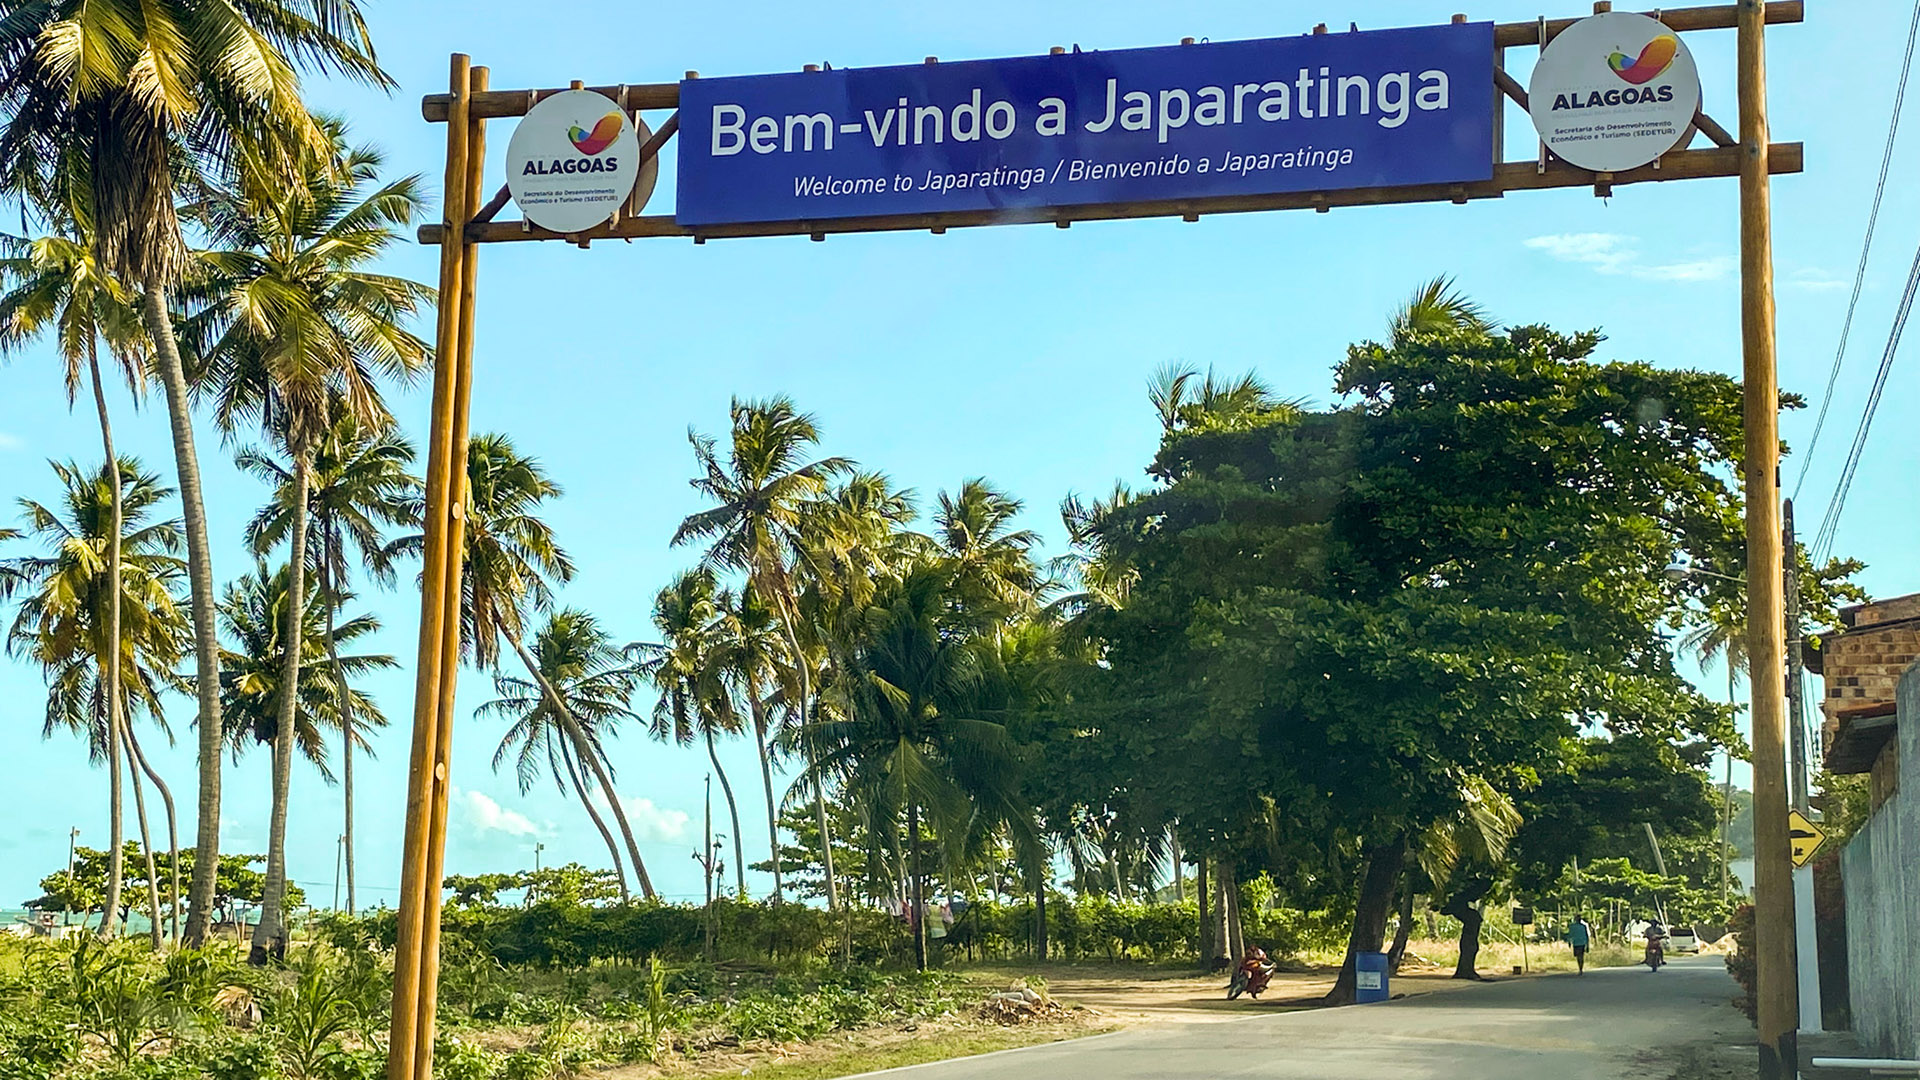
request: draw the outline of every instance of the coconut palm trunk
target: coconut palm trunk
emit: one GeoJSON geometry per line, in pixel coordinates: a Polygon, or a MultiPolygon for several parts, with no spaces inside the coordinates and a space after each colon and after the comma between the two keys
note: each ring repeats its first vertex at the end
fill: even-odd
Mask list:
{"type": "Polygon", "coordinates": [[[612,860],[623,903],[631,901],[620,846],[592,801],[590,790],[575,758],[575,753],[569,741],[561,744],[561,754],[573,786],[590,818],[607,846],[612,860]]]}
{"type": "Polygon", "coordinates": [[[148,280],[142,299],[142,319],[153,346],[167,405],[186,543],[192,618],[195,638],[198,745],[198,788],[194,871],[190,887],[185,944],[196,946],[204,943],[213,908],[218,865],[223,737],[219,692],[219,663],[214,580],[188,392],[184,371],[166,304],[165,289],[158,280],[148,280]]]}
{"type": "Polygon", "coordinates": [[[709,757],[722,786],[730,817],[735,853],[735,864],[737,879],[737,898],[744,901],[748,898],[745,874],[744,848],[737,804],[728,777],[718,757],[712,727],[705,728],[704,738],[709,757]]]}
{"type": "MultiPolygon", "coordinates": [[[[109,486],[111,511],[107,540],[108,601],[106,651],[109,658],[102,661],[102,668],[108,718],[118,718],[122,713],[122,698],[121,630],[123,498],[119,463],[114,446],[111,423],[97,356],[97,342],[90,337],[88,341],[89,374],[98,415],[109,486]]],[[[120,795],[110,794],[115,829],[119,828],[120,795]]],[[[114,771],[112,785],[118,791],[118,761],[110,760],[109,765],[114,771]]],[[[119,842],[116,831],[111,862],[119,860],[119,842]]],[[[117,745],[117,737],[109,735],[110,748],[117,745]]],[[[115,869],[113,886],[118,884],[119,873],[115,869]]]]}
{"type": "Polygon", "coordinates": [[[119,720],[127,753],[127,769],[133,792],[141,846],[144,857],[150,917],[149,935],[151,946],[157,953],[163,946],[163,924],[161,919],[158,875],[145,801],[136,760],[131,748],[131,726],[122,716],[119,720]]]}
{"type": "MultiPolygon", "coordinates": [[[[780,587],[775,590],[785,610],[780,621],[786,630],[798,683],[799,698],[795,711],[801,732],[808,732],[811,708],[811,671],[797,636],[797,603],[784,571],[780,576],[780,587]]],[[[839,904],[832,849],[832,835],[824,799],[825,779],[820,777],[813,749],[803,741],[803,749],[814,780],[814,807],[817,827],[821,833],[826,897],[829,911],[838,911],[839,904]]]]}
{"type": "Polygon", "coordinates": [[[910,872],[910,911],[909,924],[913,930],[916,970],[925,971],[928,966],[928,953],[925,903],[923,893],[919,803],[910,797],[907,811],[910,872]]]}
{"type": "Polygon", "coordinates": [[[182,894],[180,886],[179,853],[176,806],[169,787],[146,758],[131,725],[125,731],[129,753],[161,796],[167,821],[171,901],[169,906],[170,935],[176,943],[181,939],[180,913],[182,894]]]}
{"type": "Polygon", "coordinates": [[[755,742],[763,779],[769,835],[772,874],[774,879],[772,899],[775,904],[783,903],[784,898],[776,804],[768,743],[767,720],[756,679],[750,677],[748,686],[751,713],[755,731],[755,742]]]}
{"type": "Polygon", "coordinates": [[[506,637],[528,671],[538,683],[542,693],[560,717],[583,765],[589,769],[606,795],[607,801],[622,835],[644,898],[652,901],[656,895],[617,792],[599,754],[595,753],[569,708],[526,647],[518,633],[508,632],[506,637]]]}
{"type": "Polygon", "coordinates": [[[107,731],[107,767],[109,771],[109,842],[107,880],[102,921],[99,931],[101,938],[112,938],[119,913],[124,873],[123,844],[123,789],[119,763],[121,755],[120,727],[111,715],[100,715],[104,707],[100,693],[95,693],[96,714],[107,731]]]}
{"type": "Polygon", "coordinates": [[[294,449],[294,512],[289,560],[286,622],[282,643],[284,654],[276,730],[272,746],[272,785],[268,851],[259,922],[254,929],[248,963],[263,966],[271,955],[284,956],[287,937],[285,922],[286,868],[286,831],[291,769],[299,700],[308,522],[307,506],[310,495],[311,473],[309,454],[305,448],[294,449]]]}
{"type": "Polygon", "coordinates": [[[339,660],[336,637],[336,620],[341,601],[334,575],[337,546],[336,526],[330,519],[321,523],[324,550],[319,569],[321,591],[325,598],[325,646],[335,682],[339,720],[342,731],[343,848],[347,907],[348,913],[357,912],[354,843],[354,761],[356,736],[351,693],[346,673],[339,660]]]}

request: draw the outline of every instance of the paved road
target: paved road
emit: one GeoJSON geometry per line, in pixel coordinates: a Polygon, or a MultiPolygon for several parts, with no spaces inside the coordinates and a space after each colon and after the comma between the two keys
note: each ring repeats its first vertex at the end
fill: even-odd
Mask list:
{"type": "Polygon", "coordinates": [[[1231,1023],[1164,1025],[979,1057],[868,1074],[922,1080],[1207,1080],[1240,1077],[1286,1080],[1604,1080],[1627,1077],[1665,1080],[1691,1052],[1752,1044],[1751,1026],[1728,1004],[1737,991],[1718,956],[1679,961],[1655,975],[1643,967],[1503,982],[1370,1006],[1262,1016],[1231,1023]]]}

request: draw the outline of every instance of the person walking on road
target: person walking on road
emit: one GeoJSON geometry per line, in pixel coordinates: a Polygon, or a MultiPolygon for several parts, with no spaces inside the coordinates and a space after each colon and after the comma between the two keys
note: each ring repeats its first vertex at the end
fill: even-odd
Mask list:
{"type": "Polygon", "coordinates": [[[1591,930],[1583,915],[1577,915],[1567,932],[1567,940],[1572,949],[1580,975],[1584,975],[1585,960],[1591,941],[1591,930]]]}

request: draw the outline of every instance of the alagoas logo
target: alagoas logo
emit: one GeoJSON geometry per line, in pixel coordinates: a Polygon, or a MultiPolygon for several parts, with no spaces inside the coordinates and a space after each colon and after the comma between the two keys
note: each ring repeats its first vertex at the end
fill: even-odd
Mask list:
{"type": "Polygon", "coordinates": [[[1650,86],[1646,85],[1667,72],[1679,54],[1680,43],[1674,35],[1666,34],[1654,38],[1640,52],[1636,59],[1616,50],[1607,57],[1608,68],[1617,78],[1631,85],[1621,88],[1557,94],[1552,105],[1553,111],[1668,102],[1673,101],[1674,89],[1671,85],[1650,86]]]}
{"type": "Polygon", "coordinates": [[[576,125],[570,127],[568,133],[569,139],[577,150],[588,156],[597,155],[614,141],[621,131],[623,116],[616,111],[608,113],[596,122],[592,130],[587,131],[576,125]]]}
{"type": "Polygon", "coordinates": [[[1636,59],[1631,59],[1621,52],[1613,52],[1608,59],[1609,67],[1621,79],[1636,86],[1645,84],[1665,73],[1679,53],[1679,41],[1674,35],[1668,34],[1656,38],[1647,44],[1636,59]]]}
{"type": "Polygon", "coordinates": [[[619,160],[616,156],[599,157],[602,151],[613,145],[622,133],[624,117],[618,110],[607,113],[597,120],[590,131],[575,123],[567,128],[568,141],[585,157],[526,161],[522,174],[539,176],[596,173],[615,171],[619,168],[619,160]]]}

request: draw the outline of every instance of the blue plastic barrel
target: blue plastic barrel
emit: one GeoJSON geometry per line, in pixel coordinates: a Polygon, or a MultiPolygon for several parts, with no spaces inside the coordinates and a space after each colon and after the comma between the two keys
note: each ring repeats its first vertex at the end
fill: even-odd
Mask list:
{"type": "Polygon", "coordinates": [[[1356,955],[1356,1002],[1361,1004],[1385,1002],[1390,998],[1388,958],[1384,953],[1363,952],[1356,955]]]}

